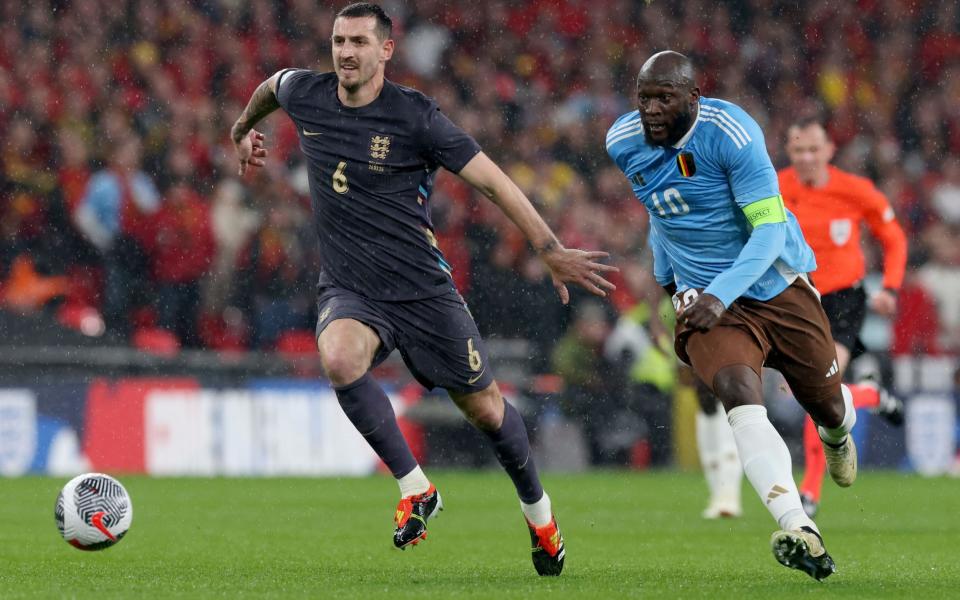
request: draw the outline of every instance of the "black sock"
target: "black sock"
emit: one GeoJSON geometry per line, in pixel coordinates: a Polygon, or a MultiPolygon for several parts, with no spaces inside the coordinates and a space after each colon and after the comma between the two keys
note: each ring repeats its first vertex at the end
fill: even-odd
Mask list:
{"type": "Polygon", "coordinates": [[[504,401],[505,405],[503,423],[498,431],[483,431],[493,443],[496,456],[514,483],[519,497],[525,504],[532,504],[540,500],[543,495],[543,490],[532,455],[526,428],[522,418],[518,411],[508,402],[504,401]]]}
{"type": "Polygon", "coordinates": [[[334,388],[341,408],[353,424],[391,471],[396,479],[407,474],[416,467],[417,463],[397,424],[395,414],[388,398],[382,389],[367,372],[359,380],[344,386],[334,388]]]}

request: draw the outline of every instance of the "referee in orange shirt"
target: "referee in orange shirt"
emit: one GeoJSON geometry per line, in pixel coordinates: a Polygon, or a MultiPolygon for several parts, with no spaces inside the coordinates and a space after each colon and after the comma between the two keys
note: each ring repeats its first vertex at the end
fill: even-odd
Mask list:
{"type": "MultiPolygon", "coordinates": [[[[781,194],[787,207],[797,217],[806,240],[815,253],[818,269],[811,276],[822,297],[822,305],[830,321],[837,354],[836,368],[842,375],[849,363],[864,350],[858,338],[868,306],[880,315],[891,316],[896,312],[898,291],[904,277],[907,249],[905,236],[886,197],[869,180],[844,171],[830,164],[836,149],[819,119],[809,118],[797,122],[788,129],[787,153],[792,164],[778,173],[781,194]],[[865,269],[865,261],[860,242],[860,228],[864,222],[882,246],[884,267],[883,289],[868,298],[862,286],[865,269]]],[[[805,511],[812,517],[818,509],[825,465],[822,447],[812,420],[807,416],[804,431],[806,473],[800,489],[805,511]]],[[[873,382],[849,385],[856,407],[870,407],[895,424],[902,423],[902,404],[873,382]]]]}

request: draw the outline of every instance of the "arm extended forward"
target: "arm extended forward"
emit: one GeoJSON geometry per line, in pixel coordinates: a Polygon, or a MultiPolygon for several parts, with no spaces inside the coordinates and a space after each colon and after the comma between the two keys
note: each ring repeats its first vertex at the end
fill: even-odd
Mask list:
{"type": "Polygon", "coordinates": [[[599,273],[619,271],[615,267],[594,261],[610,256],[605,252],[564,248],[553,232],[520,189],[488,156],[480,152],[464,166],[459,175],[497,205],[525,235],[550,271],[554,285],[563,303],[569,303],[569,292],[564,284],[568,282],[577,284],[596,295],[606,297],[606,291],[614,291],[616,287],[599,273]]]}

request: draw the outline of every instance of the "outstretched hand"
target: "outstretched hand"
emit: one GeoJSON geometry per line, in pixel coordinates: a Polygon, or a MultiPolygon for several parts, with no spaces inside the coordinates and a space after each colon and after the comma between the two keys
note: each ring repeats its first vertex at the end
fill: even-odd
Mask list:
{"type": "Polygon", "coordinates": [[[238,141],[234,140],[235,147],[239,158],[239,169],[238,174],[243,177],[248,166],[257,167],[262,167],[266,164],[263,158],[267,156],[268,152],[263,146],[264,140],[264,134],[252,129],[238,141]]]}
{"type": "Polygon", "coordinates": [[[689,305],[680,308],[677,317],[680,322],[685,324],[690,328],[701,331],[707,331],[717,324],[722,316],[726,309],[721,300],[711,294],[700,293],[689,305]]]}
{"type": "Polygon", "coordinates": [[[616,286],[603,277],[600,273],[605,272],[618,272],[619,268],[594,261],[598,259],[608,258],[610,254],[600,251],[586,251],[578,249],[567,249],[558,244],[551,249],[541,252],[540,256],[550,271],[553,283],[563,304],[569,304],[570,295],[565,283],[575,283],[597,296],[606,297],[608,291],[614,291],[616,286]]]}

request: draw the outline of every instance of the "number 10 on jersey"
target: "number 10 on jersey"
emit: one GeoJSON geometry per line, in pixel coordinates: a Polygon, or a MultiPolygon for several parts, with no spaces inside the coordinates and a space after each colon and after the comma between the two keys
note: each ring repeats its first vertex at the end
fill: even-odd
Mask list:
{"type": "Polygon", "coordinates": [[[660,217],[677,216],[684,215],[689,213],[690,209],[688,205],[684,200],[677,189],[673,188],[667,188],[663,193],[663,203],[660,199],[657,192],[652,193],[651,199],[660,217]]]}

